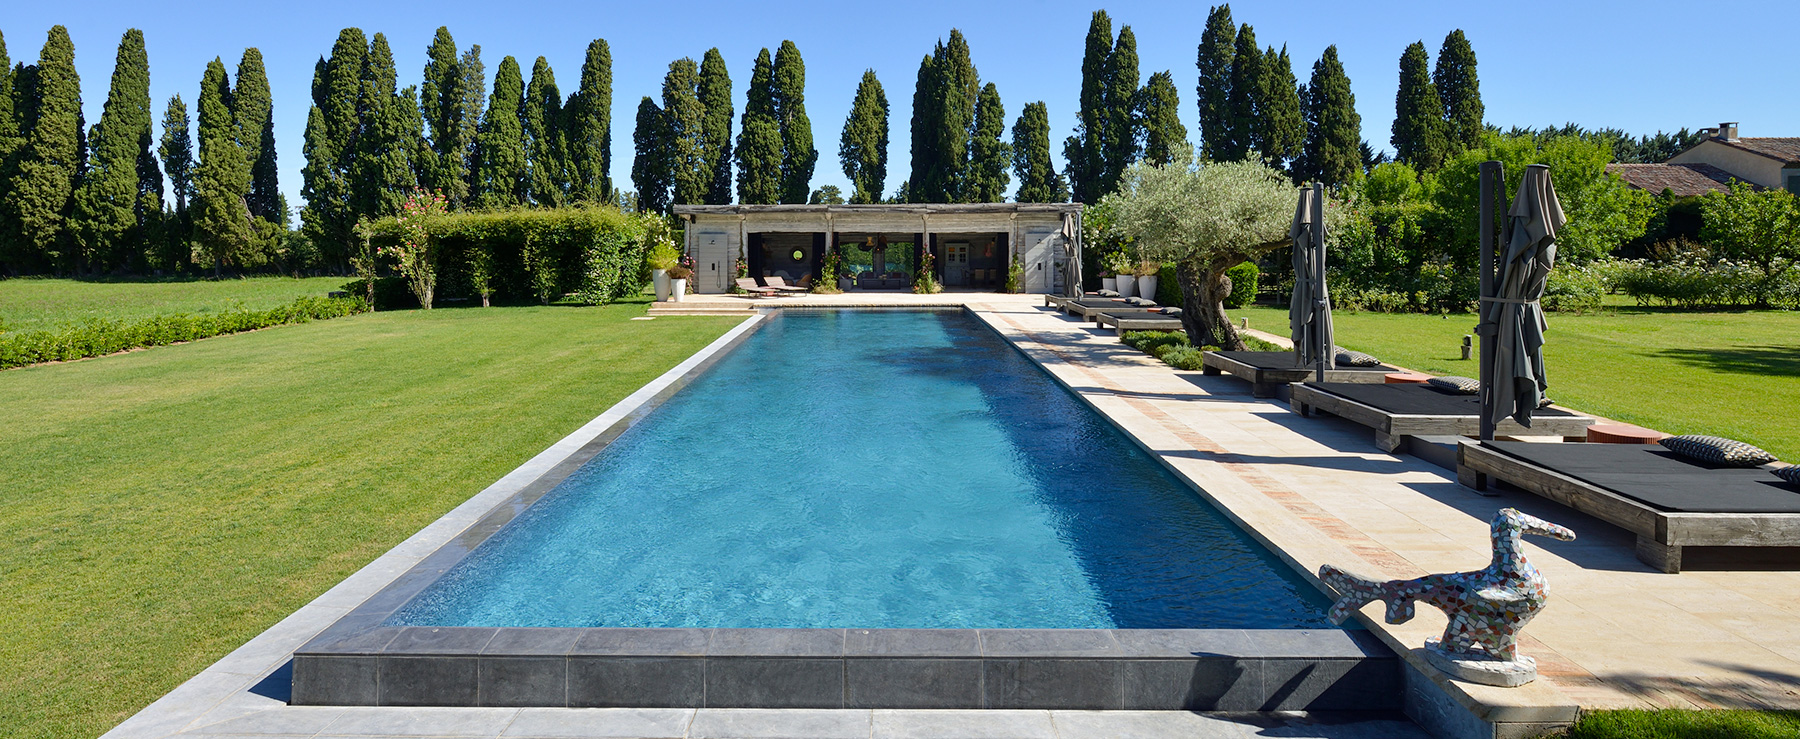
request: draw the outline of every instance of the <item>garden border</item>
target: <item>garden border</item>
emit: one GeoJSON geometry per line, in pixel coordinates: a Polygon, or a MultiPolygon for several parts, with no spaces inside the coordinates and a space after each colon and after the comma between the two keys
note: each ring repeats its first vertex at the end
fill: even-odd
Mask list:
{"type": "Polygon", "coordinates": [[[501,496],[478,519],[293,653],[292,704],[301,705],[599,706],[813,708],[1042,708],[1264,711],[1291,710],[1393,711],[1401,707],[1402,663],[1376,636],[1360,630],[1117,629],[695,629],[404,627],[383,625],[388,618],[482,543],[769,320],[772,313],[764,310],[507,476],[479,497],[501,496]]]}

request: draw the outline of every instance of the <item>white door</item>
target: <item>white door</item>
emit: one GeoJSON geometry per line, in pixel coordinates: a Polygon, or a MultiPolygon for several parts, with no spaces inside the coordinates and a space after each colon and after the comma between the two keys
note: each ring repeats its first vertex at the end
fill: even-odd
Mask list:
{"type": "Polygon", "coordinates": [[[721,230],[705,229],[694,232],[692,255],[695,261],[695,291],[705,293],[725,293],[733,275],[734,266],[727,232],[721,230]]]}
{"type": "Polygon", "coordinates": [[[1055,281],[1054,272],[1055,249],[1053,240],[1056,235],[1055,231],[1028,231],[1024,240],[1027,245],[1022,258],[1024,272],[1024,293],[1048,293],[1054,290],[1055,281]]]}
{"type": "Polygon", "coordinates": [[[944,272],[946,285],[955,286],[966,286],[969,281],[969,244],[965,242],[950,242],[945,245],[946,250],[944,272]]]}

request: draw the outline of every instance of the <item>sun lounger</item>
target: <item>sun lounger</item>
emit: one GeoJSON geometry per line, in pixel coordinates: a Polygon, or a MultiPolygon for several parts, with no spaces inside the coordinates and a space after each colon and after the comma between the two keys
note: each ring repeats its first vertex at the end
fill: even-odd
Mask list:
{"type": "MultiPolygon", "coordinates": [[[[1474,436],[1480,434],[1479,421],[1480,405],[1478,396],[1454,394],[1420,383],[1389,384],[1332,382],[1320,383],[1309,381],[1290,386],[1290,404],[1293,411],[1305,417],[1313,411],[1322,411],[1373,429],[1376,443],[1383,451],[1392,452],[1402,444],[1407,436],[1440,435],[1474,436]]],[[[1586,429],[1595,419],[1552,406],[1535,411],[1529,430],[1508,417],[1501,421],[1494,433],[1504,436],[1558,436],[1573,440],[1585,439],[1586,429]]]]}
{"type": "Polygon", "coordinates": [[[1101,312],[1092,313],[1087,316],[1103,328],[1112,328],[1117,335],[1126,331],[1152,330],[1159,331],[1173,331],[1182,330],[1183,326],[1180,316],[1148,311],[1124,311],[1109,310],[1101,312]]]}
{"type": "Polygon", "coordinates": [[[1151,302],[1146,305],[1138,305],[1128,302],[1129,299],[1085,296],[1081,298],[1063,299],[1058,307],[1065,313],[1072,315],[1078,315],[1085,319],[1091,320],[1093,315],[1104,312],[1113,314],[1132,313],[1145,313],[1158,306],[1151,302]]]}
{"type": "MultiPolygon", "coordinates": [[[[1261,398],[1276,397],[1281,389],[1292,383],[1317,378],[1314,367],[1297,365],[1292,351],[1207,351],[1203,356],[1203,373],[1207,375],[1229,374],[1252,383],[1252,396],[1261,398]]],[[[1401,371],[1396,368],[1384,365],[1365,367],[1354,367],[1334,364],[1326,370],[1326,383],[1383,383],[1386,374],[1401,371]]]]}
{"type": "Polygon", "coordinates": [[[735,285],[744,290],[748,294],[755,297],[779,297],[780,291],[773,288],[758,286],[752,278],[735,278],[735,285]]]}
{"type": "Polygon", "coordinates": [[[1636,534],[1636,558],[1666,573],[1676,573],[1682,569],[1682,549],[1686,546],[1729,546],[1733,547],[1800,546],[1800,493],[1770,472],[1770,467],[1720,468],[1683,458],[1658,445],[1473,441],[1461,444],[1458,453],[1458,479],[1476,490],[1485,489],[1491,478],[1570,507],[1636,534]]]}
{"type": "Polygon", "coordinates": [[[779,276],[768,276],[763,279],[768,288],[784,292],[793,293],[806,293],[811,291],[807,288],[787,285],[784,279],[779,276]]]}

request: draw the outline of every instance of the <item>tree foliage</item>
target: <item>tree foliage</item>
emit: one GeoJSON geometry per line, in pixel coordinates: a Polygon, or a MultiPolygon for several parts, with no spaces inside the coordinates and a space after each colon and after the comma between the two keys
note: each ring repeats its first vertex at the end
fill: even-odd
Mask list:
{"type": "Polygon", "coordinates": [[[634,155],[632,173],[633,185],[637,192],[639,212],[660,213],[667,211],[671,201],[673,159],[667,118],[652,98],[646,96],[641,99],[636,115],[634,133],[634,155]]]}
{"type": "Polygon", "coordinates": [[[151,121],[148,61],[141,30],[129,29],[120,42],[110,88],[102,116],[89,139],[92,152],[87,172],[75,197],[71,222],[81,261],[93,269],[110,269],[131,265],[138,260],[145,235],[145,220],[160,213],[140,211],[140,163],[150,138],[151,121]]]}
{"type": "Polygon", "coordinates": [[[522,126],[526,146],[528,191],[531,203],[541,207],[558,207],[566,202],[569,188],[567,172],[562,100],[552,69],[545,57],[540,56],[535,61],[531,79],[526,90],[522,126]]]}
{"type": "Polygon", "coordinates": [[[1187,161],[1192,150],[1187,140],[1187,132],[1179,118],[1178,94],[1169,71],[1153,74],[1138,96],[1137,108],[1143,124],[1144,134],[1143,160],[1155,165],[1162,165],[1177,161],[1187,161]]]}
{"type": "Polygon", "coordinates": [[[818,156],[804,102],[805,70],[802,56],[794,43],[785,39],[776,52],[772,69],[771,100],[782,143],[780,199],[784,203],[805,203],[810,193],[810,181],[815,169],[818,156]]]}
{"type": "Polygon", "coordinates": [[[611,150],[612,64],[609,45],[604,39],[595,39],[588,45],[581,73],[580,86],[566,106],[566,137],[571,201],[577,203],[603,203],[612,201],[613,187],[610,175],[611,150]]]}
{"type": "Polygon", "coordinates": [[[64,26],[51,27],[36,66],[29,68],[23,91],[15,90],[15,100],[25,99],[27,109],[21,117],[21,142],[3,208],[17,242],[14,248],[22,263],[68,268],[72,243],[67,228],[75,188],[84,164],[85,144],[79,78],[74,65],[74,47],[64,26]]]}
{"type": "Polygon", "coordinates": [[[739,202],[746,204],[772,204],[781,200],[782,153],[783,147],[780,127],[775,117],[773,85],[773,64],[768,50],[763,48],[754,62],[736,150],[739,202]]]}
{"type": "Polygon", "coordinates": [[[839,159],[853,189],[850,203],[875,203],[880,201],[887,174],[887,150],[889,142],[889,105],[881,83],[872,69],[867,69],[863,74],[840,138],[839,159]]]}
{"type": "Polygon", "coordinates": [[[287,203],[279,188],[278,159],[275,144],[272,95],[262,55],[258,48],[246,48],[238,65],[232,100],[237,139],[251,170],[251,183],[246,206],[252,215],[285,229],[288,221],[287,203]]]}
{"type": "Polygon", "coordinates": [[[246,203],[250,189],[250,166],[237,139],[235,122],[231,107],[231,85],[222,59],[216,58],[206,67],[198,104],[198,164],[196,170],[196,197],[193,209],[195,241],[213,267],[216,276],[224,265],[234,263],[242,257],[256,235],[246,203]]]}
{"type": "Polygon", "coordinates": [[[1617,175],[1604,172],[1612,154],[1606,145],[1573,137],[1558,137],[1542,141],[1491,134],[1484,139],[1484,145],[1455,156],[1438,172],[1437,205],[1450,221],[1449,256],[1457,266],[1472,267],[1478,258],[1479,224],[1479,166],[1482,161],[1497,160],[1504,164],[1507,176],[1506,193],[1515,192],[1528,164],[1546,164],[1569,223],[1558,233],[1558,263],[1576,265],[1600,259],[1645,232],[1652,211],[1653,199],[1649,193],[1629,188],[1617,175]]]}
{"type": "Polygon", "coordinates": [[[1236,28],[1227,3],[1210,8],[1199,46],[1197,64],[1199,74],[1196,92],[1203,155],[1214,160],[1223,160],[1222,153],[1230,148],[1232,139],[1230,104],[1232,89],[1232,69],[1236,44],[1236,28]]]}
{"type": "Polygon", "coordinates": [[[1031,203],[1066,202],[1070,196],[1069,187],[1064,177],[1055,170],[1049,147],[1049,126],[1047,108],[1043,101],[1026,104],[1012,131],[1013,167],[1019,181],[1019,187],[1015,195],[1016,202],[1031,203]]]}
{"type": "Polygon", "coordinates": [[[1252,26],[1244,23],[1237,32],[1230,72],[1230,90],[1227,107],[1226,134],[1213,158],[1217,161],[1233,161],[1246,158],[1259,149],[1258,137],[1261,129],[1263,61],[1252,26]]]}
{"type": "Polygon", "coordinates": [[[924,203],[968,202],[971,137],[977,100],[980,94],[978,73],[972,62],[970,49],[960,30],[952,29],[947,42],[940,41],[921,65],[914,101],[912,170],[908,201],[924,203]]]}
{"type": "Polygon", "coordinates": [[[1717,249],[1721,257],[1754,265],[1758,273],[1753,290],[1754,302],[1761,308],[1775,304],[1777,290],[1800,264],[1800,197],[1783,190],[1760,190],[1740,181],[1734,181],[1727,193],[1711,192],[1702,198],[1702,238],[1717,249]]]}
{"type": "Polygon", "coordinates": [[[990,82],[982,87],[977,103],[970,147],[970,165],[964,189],[965,201],[981,203],[1003,202],[1011,178],[1007,171],[1012,147],[1001,139],[1005,132],[1005,111],[996,86],[990,82]]]}
{"type": "Polygon", "coordinates": [[[190,258],[188,242],[191,226],[189,207],[194,195],[193,164],[193,149],[191,135],[191,123],[187,107],[178,93],[169,99],[162,122],[162,134],[157,152],[168,178],[170,194],[174,198],[172,220],[163,226],[162,249],[159,261],[162,266],[178,268],[187,264],[190,258]]]}
{"type": "Polygon", "coordinates": [[[507,55],[497,69],[492,91],[479,133],[478,161],[471,190],[477,207],[485,209],[507,208],[526,204],[528,195],[527,184],[528,165],[521,115],[524,95],[522,74],[516,59],[507,55]]]}
{"type": "Polygon", "coordinates": [[[698,100],[704,111],[703,125],[705,148],[704,158],[711,173],[711,178],[704,199],[705,204],[728,204],[732,202],[732,120],[734,115],[731,84],[727,68],[719,50],[715,47],[706,52],[699,68],[698,100]]]}
{"type": "Polygon", "coordinates": [[[351,201],[358,219],[371,219],[393,215],[418,184],[419,169],[414,158],[423,147],[422,121],[418,105],[416,88],[410,87],[396,91],[397,73],[391,50],[384,34],[376,33],[371,40],[370,50],[360,83],[361,126],[354,145],[355,159],[351,167],[351,201]]]}
{"type": "Polygon", "coordinates": [[[1361,139],[1361,119],[1355,108],[1355,98],[1351,90],[1351,82],[1338,58],[1336,46],[1329,46],[1315,64],[1303,101],[1307,132],[1297,172],[1297,179],[1318,181],[1334,186],[1349,182],[1362,172],[1361,139]]]}
{"type": "Polygon", "coordinates": [[[1064,142],[1064,154],[1075,200],[1086,203],[1095,203],[1104,192],[1101,188],[1105,166],[1105,153],[1108,149],[1109,121],[1107,114],[1108,73],[1113,44],[1110,18],[1104,10],[1094,11],[1087,36],[1082,66],[1082,80],[1079,111],[1075,132],[1064,142]]]}
{"type": "Polygon", "coordinates": [[[1285,46],[1277,53],[1271,46],[1262,55],[1260,111],[1258,122],[1257,149],[1272,166],[1290,170],[1301,152],[1306,135],[1306,122],[1303,116],[1291,60],[1285,46]]]}
{"type": "Polygon", "coordinates": [[[1447,35],[1441,46],[1432,79],[1445,110],[1445,138],[1451,150],[1458,151],[1480,145],[1485,131],[1484,119],[1485,111],[1480,95],[1476,56],[1464,32],[1459,28],[1447,35]]]}
{"type": "Polygon", "coordinates": [[[699,98],[699,80],[697,64],[688,57],[671,62],[663,83],[661,112],[666,118],[662,128],[672,190],[671,204],[699,204],[704,202],[713,179],[712,162],[707,158],[706,111],[699,98]]]}
{"type": "Polygon", "coordinates": [[[1415,42],[1407,47],[1400,60],[1399,88],[1396,100],[1396,116],[1393,124],[1391,141],[1397,159],[1423,171],[1434,171],[1442,165],[1448,154],[1444,106],[1431,79],[1428,54],[1422,42],[1415,42]]]}
{"type": "Polygon", "coordinates": [[[352,201],[350,170],[357,154],[356,140],[361,130],[363,114],[360,107],[362,79],[370,47],[361,29],[348,28],[341,30],[329,57],[317,61],[312,88],[313,104],[309,112],[303,147],[304,158],[302,194],[307,203],[301,214],[303,230],[319,248],[325,261],[342,269],[358,239],[353,232],[359,213],[352,201]]]}

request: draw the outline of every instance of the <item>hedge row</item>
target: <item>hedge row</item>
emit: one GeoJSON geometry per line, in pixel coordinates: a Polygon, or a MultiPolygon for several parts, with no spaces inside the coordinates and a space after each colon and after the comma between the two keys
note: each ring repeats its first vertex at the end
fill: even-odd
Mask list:
{"type": "Polygon", "coordinates": [[[367,311],[368,307],[361,298],[303,297],[290,304],[264,310],[243,310],[204,314],[168,314],[132,321],[93,319],[57,330],[37,330],[0,334],[0,370],[53,361],[66,361],[115,353],[135,348],[171,344],[278,325],[341,317],[367,311]]]}
{"type": "MultiPolygon", "coordinates": [[[[600,304],[640,292],[650,279],[645,264],[647,237],[653,226],[648,218],[607,207],[566,207],[562,208],[475,212],[456,212],[424,219],[424,226],[437,245],[438,296],[480,299],[471,268],[485,258],[491,266],[490,289],[494,299],[550,302],[573,292],[584,302],[600,304]]],[[[397,244],[400,234],[399,221],[391,218],[376,222],[372,239],[378,245],[397,244]]]]}

